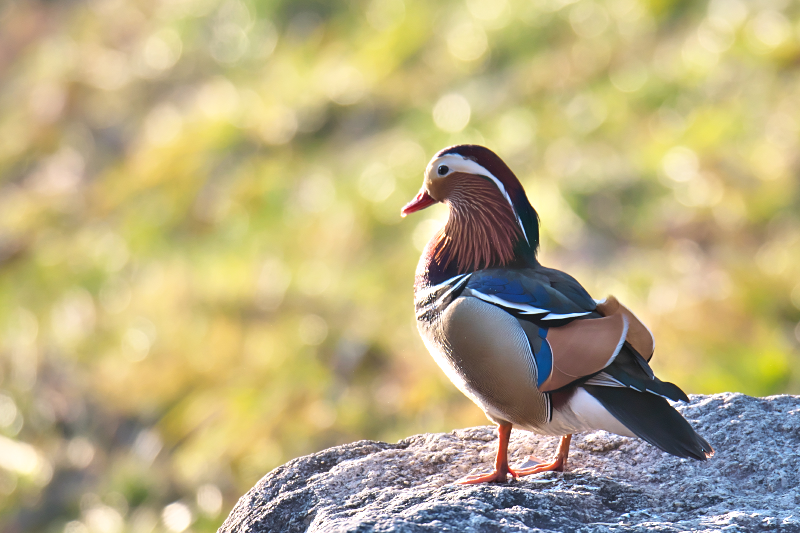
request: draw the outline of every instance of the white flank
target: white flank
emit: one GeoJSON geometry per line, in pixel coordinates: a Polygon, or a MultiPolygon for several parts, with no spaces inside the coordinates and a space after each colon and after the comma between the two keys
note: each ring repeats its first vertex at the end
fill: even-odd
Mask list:
{"type": "Polygon", "coordinates": [[[584,389],[579,386],[576,392],[570,400],[568,405],[577,418],[582,424],[585,429],[603,430],[620,435],[634,437],[635,435],[602,406],[602,404],[584,389]]]}

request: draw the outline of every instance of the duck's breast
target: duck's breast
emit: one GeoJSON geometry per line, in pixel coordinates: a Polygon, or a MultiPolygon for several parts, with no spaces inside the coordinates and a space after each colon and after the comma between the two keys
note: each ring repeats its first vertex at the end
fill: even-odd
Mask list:
{"type": "Polygon", "coordinates": [[[534,358],[528,339],[516,318],[495,306],[473,297],[459,297],[449,304],[432,323],[419,323],[422,337],[434,358],[455,385],[483,409],[489,418],[496,422],[508,422],[521,427],[536,427],[547,423],[549,412],[548,398],[536,388],[537,371],[534,358]]]}

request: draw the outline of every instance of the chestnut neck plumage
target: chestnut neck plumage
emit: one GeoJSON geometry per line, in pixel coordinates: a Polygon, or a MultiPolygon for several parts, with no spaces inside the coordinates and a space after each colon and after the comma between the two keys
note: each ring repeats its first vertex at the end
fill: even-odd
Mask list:
{"type": "MultiPolygon", "coordinates": [[[[494,183],[480,176],[465,175],[456,181],[443,202],[449,206],[449,217],[444,227],[429,242],[422,256],[417,273],[417,286],[435,285],[454,276],[483,269],[499,267],[521,267],[536,264],[535,251],[528,243],[515,214],[509,203],[494,183]]],[[[538,226],[535,237],[538,245],[538,226]]]]}

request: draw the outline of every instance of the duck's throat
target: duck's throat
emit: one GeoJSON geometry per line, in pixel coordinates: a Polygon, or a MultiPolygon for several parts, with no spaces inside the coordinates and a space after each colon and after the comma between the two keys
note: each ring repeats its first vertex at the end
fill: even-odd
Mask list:
{"type": "Polygon", "coordinates": [[[449,218],[444,228],[434,237],[431,259],[445,271],[454,263],[458,273],[508,265],[515,257],[515,246],[523,235],[510,205],[491,182],[479,178],[478,182],[454,191],[446,201],[450,209],[449,218]]]}

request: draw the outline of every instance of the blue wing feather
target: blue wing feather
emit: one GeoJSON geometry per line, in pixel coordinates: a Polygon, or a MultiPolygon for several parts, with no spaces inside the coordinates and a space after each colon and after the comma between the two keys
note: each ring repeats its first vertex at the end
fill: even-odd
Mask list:
{"type": "Polygon", "coordinates": [[[547,329],[543,328],[539,328],[538,336],[541,341],[539,344],[540,348],[534,352],[534,357],[537,367],[537,387],[541,387],[550,375],[552,371],[553,363],[553,356],[551,348],[548,342],[546,341],[547,329]]]}
{"type": "Polygon", "coordinates": [[[559,271],[538,266],[533,268],[521,269],[489,269],[473,273],[466,287],[468,293],[500,307],[518,316],[537,322],[541,320],[549,321],[551,326],[553,321],[568,321],[591,314],[596,309],[596,303],[582,286],[572,277],[559,271]]]}
{"type": "Polygon", "coordinates": [[[504,300],[516,303],[532,303],[533,299],[529,295],[525,294],[503,293],[502,292],[501,296],[504,300]]]}

